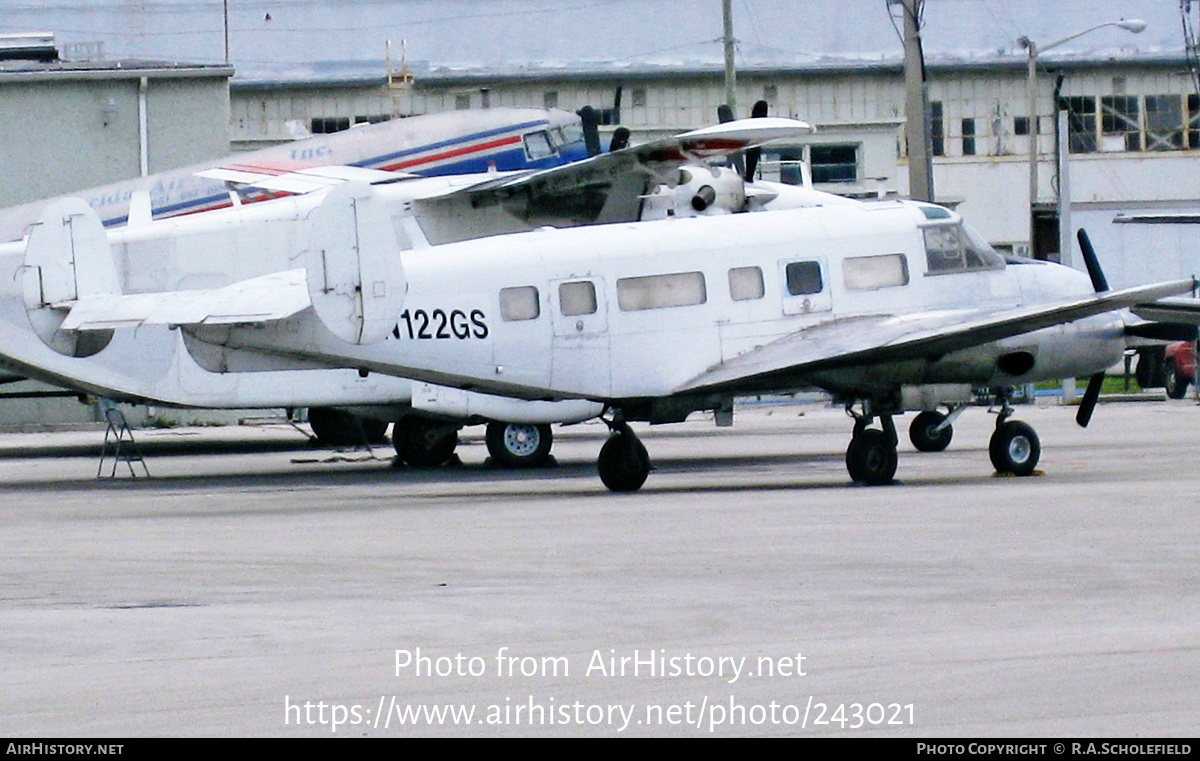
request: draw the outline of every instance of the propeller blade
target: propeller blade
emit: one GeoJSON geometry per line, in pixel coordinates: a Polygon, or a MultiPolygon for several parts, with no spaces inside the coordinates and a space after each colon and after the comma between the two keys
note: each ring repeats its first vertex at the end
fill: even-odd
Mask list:
{"type": "Polygon", "coordinates": [[[1082,427],[1087,427],[1089,423],[1097,403],[1105,375],[1101,372],[1093,375],[1089,381],[1088,385],[1078,410],[1076,417],[1077,424],[1082,427]]]}
{"type": "Polygon", "coordinates": [[[584,133],[586,150],[589,157],[601,154],[601,148],[598,128],[600,120],[600,115],[593,106],[587,105],[577,112],[581,119],[581,126],[584,133]]]}
{"type": "MultiPolygon", "coordinates": [[[[722,124],[733,121],[735,117],[731,108],[728,104],[720,104],[717,109],[718,121],[722,124]]],[[[745,175],[745,167],[741,154],[734,154],[728,157],[727,166],[731,167],[740,175],[745,175]]]]}
{"type": "MultiPolygon", "coordinates": [[[[743,179],[747,182],[752,182],[754,181],[758,163],[761,159],[762,151],[761,147],[756,147],[746,151],[745,168],[743,179]]],[[[763,118],[768,116],[769,106],[765,100],[759,100],[752,106],[751,118],[763,118]]]]}
{"type": "Polygon", "coordinates": [[[1109,287],[1096,255],[1095,251],[1085,230],[1081,228],[1077,233],[1077,237],[1083,258],[1094,288],[1097,293],[1108,291],[1109,287]]]}
{"type": "Polygon", "coordinates": [[[628,147],[631,133],[628,128],[622,126],[615,129],[611,138],[609,152],[614,152],[628,147]]]}

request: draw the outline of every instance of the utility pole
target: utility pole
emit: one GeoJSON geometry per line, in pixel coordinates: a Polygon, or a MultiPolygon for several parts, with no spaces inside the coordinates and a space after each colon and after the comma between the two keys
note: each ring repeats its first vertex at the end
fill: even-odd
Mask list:
{"type": "Polygon", "coordinates": [[[731,0],[722,0],[724,34],[723,35],[725,66],[725,102],[729,106],[731,113],[736,114],[736,74],[734,57],[735,53],[735,41],[733,33],[733,16],[731,4],[731,0]]]}
{"type": "Polygon", "coordinates": [[[909,165],[909,196],[915,200],[934,201],[932,161],[932,140],[930,128],[928,96],[923,55],[920,37],[919,10],[925,0],[891,0],[904,8],[904,60],[906,103],[906,135],[909,165]]]}

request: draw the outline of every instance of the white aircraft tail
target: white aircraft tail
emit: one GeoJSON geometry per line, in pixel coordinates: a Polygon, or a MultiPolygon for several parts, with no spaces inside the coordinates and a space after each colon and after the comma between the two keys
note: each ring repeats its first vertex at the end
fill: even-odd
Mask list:
{"type": "Polygon", "coordinates": [[[383,340],[396,323],[408,287],[401,260],[401,251],[413,247],[404,232],[394,227],[386,204],[375,189],[362,181],[351,181],[333,188],[308,218],[312,236],[305,258],[309,292],[315,313],[330,332],[347,343],[370,344],[383,340]]]}
{"type": "Polygon", "coordinates": [[[84,335],[59,329],[71,307],[82,298],[120,294],[121,287],[111,248],[100,217],[85,201],[75,198],[66,198],[51,203],[43,211],[27,236],[22,283],[25,304],[32,327],[48,346],[67,356],[85,357],[96,353],[107,345],[112,335],[111,331],[98,331],[84,335]]]}

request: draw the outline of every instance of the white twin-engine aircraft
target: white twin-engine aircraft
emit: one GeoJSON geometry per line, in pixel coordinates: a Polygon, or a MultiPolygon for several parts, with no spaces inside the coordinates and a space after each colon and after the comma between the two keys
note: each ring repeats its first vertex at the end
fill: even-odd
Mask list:
{"type": "MultiPolygon", "coordinates": [[[[775,212],[531,231],[421,247],[395,218],[381,187],[351,181],[335,186],[296,227],[226,229],[237,251],[293,260],[298,267],[211,290],[123,295],[105,237],[50,220],[30,237],[23,278],[28,314],[43,341],[71,354],[81,341],[102,344],[116,327],[149,324],[177,325],[201,366],[235,372],[336,366],[420,381],[448,396],[471,393],[546,403],[579,401],[605,407],[612,434],[599,453],[599,475],[608,488],[620,492],[640,489],[652,466],[628,421],[679,422],[694,410],[713,410],[728,418],[734,396],[822,387],[844,402],[856,421],[845,460],[853,480],[873,485],[890,483],[897,469],[897,438],[892,415],[908,410],[962,409],[973,386],[1005,387],[1039,380],[1094,374],[1079,415],[1085,426],[1095,403],[1103,370],[1120,359],[1130,333],[1147,334],[1147,324],[1127,310],[1193,289],[1192,279],[1109,292],[1097,267],[1088,275],[1051,263],[1002,259],[952,211],[922,202],[840,204],[775,212]]],[[[1041,449],[1033,429],[1015,419],[1001,390],[1002,407],[989,451],[996,469],[1022,475],[1033,473],[1041,449]]],[[[935,447],[950,421],[934,411],[918,419],[935,447]]],[[[1176,307],[1159,301],[1156,314],[1172,316],[1176,307]]]]}
{"type": "Polygon", "coordinates": [[[188,291],[181,303],[204,298],[204,291],[295,268],[323,215],[318,211],[326,191],[353,178],[373,183],[388,206],[392,226],[406,247],[430,247],[453,241],[553,225],[567,226],[807,205],[852,202],[807,188],[744,182],[733,170],[703,166],[702,159],[809,133],[812,127],[798,120],[761,118],[709,127],[561,166],[532,171],[421,178],[340,165],[281,171],[244,164],[205,169],[205,178],[288,198],[163,220],[143,221],[101,231],[80,200],[45,203],[41,219],[21,242],[0,245],[0,365],[27,375],[121,401],[188,407],[307,407],[314,432],[330,443],[358,443],[382,433],[395,420],[392,438],[401,461],[414,465],[439,465],[451,457],[461,424],[488,422],[488,449],[495,462],[514,467],[545,462],[551,445],[550,422],[573,422],[599,416],[604,406],[584,399],[549,403],[461,392],[378,374],[360,378],[353,370],[264,370],[241,374],[218,362],[201,367],[183,346],[178,331],[133,320],[124,324],[138,327],[89,337],[57,331],[63,313],[44,305],[69,302],[89,293],[188,291]]]}

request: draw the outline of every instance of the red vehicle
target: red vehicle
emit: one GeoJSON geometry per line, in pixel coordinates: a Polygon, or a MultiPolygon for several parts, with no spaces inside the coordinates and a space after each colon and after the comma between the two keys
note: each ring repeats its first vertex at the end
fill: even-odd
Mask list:
{"type": "Polygon", "coordinates": [[[1175,399],[1183,398],[1189,384],[1193,382],[1196,376],[1195,345],[1192,341],[1180,341],[1169,344],[1165,347],[1162,371],[1162,383],[1169,397],[1175,399]]]}

